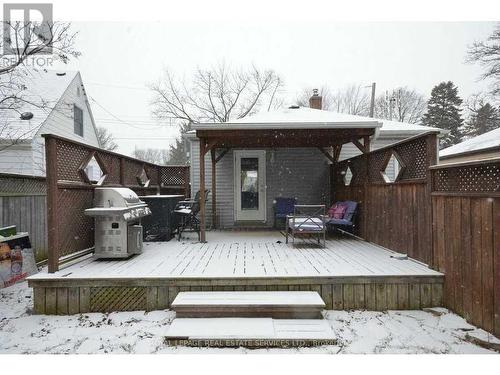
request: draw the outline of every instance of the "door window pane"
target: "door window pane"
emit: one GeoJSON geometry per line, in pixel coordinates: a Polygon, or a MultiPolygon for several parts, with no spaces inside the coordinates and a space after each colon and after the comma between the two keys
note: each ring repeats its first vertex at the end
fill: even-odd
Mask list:
{"type": "Polygon", "coordinates": [[[258,184],[258,158],[241,158],[241,210],[258,210],[259,206],[259,201],[258,197],[259,193],[258,184]]]}

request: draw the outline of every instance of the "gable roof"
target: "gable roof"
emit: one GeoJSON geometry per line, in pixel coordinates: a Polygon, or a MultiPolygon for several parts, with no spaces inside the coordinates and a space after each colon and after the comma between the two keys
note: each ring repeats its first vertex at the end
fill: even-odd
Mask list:
{"type": "Polygon", "coordinates": [[[61,72],[43,70],[25,69],[16,77],[16,86],[22,86],[25,88],[22,92],[21,97],[30,103],[21,103],[19,107],[14,110],[4,110],[0,112],[0,139],[31,140],[36,134],[67,89],[68,87],[79,74],[77,71],[67,71],[61,72]],[[29,112],[33,113],[33,118],[29,120],[21,120],[20,113],[29,112]]]}
{"type": "Polygon", "coordinates": [[[386,120],[355,115],[351,115],[324,110],[320,110],[307,107],[301,107],[296,106],[275,111],[264,112],[260,112],[254,115],[222,123],[201,123],[193,125],[193,129],[197,130],[216,129],[270,129],[293,128],[299,129],[328,128],[379,128],[380,134],[387,135],[412,135],[431,131],[442,132],[441,129],[419,125],[386,120]]]}
{"type": "Polygon", "coordinates": [[[461,154],[477,152],[483,150],[495,148],[500,148],[500,128],[498,128],[475,137],[469,139],[457,144],[444,149],[440,151],[439,156],[444,158],[453,156],[461,154]]]}

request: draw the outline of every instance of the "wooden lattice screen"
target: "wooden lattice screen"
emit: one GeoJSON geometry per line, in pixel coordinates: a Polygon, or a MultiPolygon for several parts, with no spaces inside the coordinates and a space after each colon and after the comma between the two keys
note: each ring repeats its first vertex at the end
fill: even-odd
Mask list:
{"type": "Polygon", "coordinates": [[[444,297],[445,305],[470,322],[495,334],[500,336],[500,158],[487,160],[438,165],[431,168],[432,175],[433,263],[434,268],[445,274],[444,297]]]}
{"type": "Polygon", "coordinates": [[[409,255],[424,262],[430,263],[432,259],[430,183],[429,167],[437,162],[437,142],[436,133],[432,132],[423,134],[365,154],[332,165],[332,196],[335,201],[344,200],[353,200],[359,203],[360,208],[358,217],[357,234],[367,240],[409,255]],[[387,182],[383,173],[391,157],[397,158],[399,165],[399,170],[395,182],[387,182]],[[350,182],[345,179],[348,168],[352,174],[350,182]]]}
{"type": "Polygon", "coordinates": [[[49,272],[56,272],[61,261],[65,260],[71,255],[78,255],[91,251],[94,244],[93,219],[84,215],[84,210],[93,206],[94,188],[101,186],[123,186],[132,189],[139,195],[159,193],[179,193],[187,196],[189,192],[189,166],[161,166],[149,163],[52,135],[44,135],[46,142],[48,233],[48,254],[49,272]],[[97,162],[104,175],[100,185],[92,184],[86,176],[83,170],[92,158],[97,162]],[[144,170],[147,177],[147,183],[142,183],[140,177],[144,170]]]}
{"type": "Polygon", "coordinates": [[[445,275],[444,302],[446,306],[472,323],[495,334],[500,335],[500,159],[436,165],[436,134],[427,134],[339,163],[332,170],[333,192],[335,200],[353,199],[361,203],[361,221],[358,234],[367,240],[406,254],[428,264],[445,275]],[[386,183],[381,172],[392,154],[396,154],[403,167],[396,182],[386,183]],[[345,185],[347,167],[352,172],[350,184],[345,185]]]}
{"type": "Polygon", "coordinates": [[[433,180],[432,191],[438,193],[476,194],[491,193],[500,193],[500,159],[492,159],[488,160],[469,162],[437,166],[432,170],[433,174],[433,180]]]}
{"type": "Polygon", "coordinates": [[[22,175],[0,173],[0,196],[11,196],[46,195],[46,186],[45,177],[41,177],[22,175]]]}

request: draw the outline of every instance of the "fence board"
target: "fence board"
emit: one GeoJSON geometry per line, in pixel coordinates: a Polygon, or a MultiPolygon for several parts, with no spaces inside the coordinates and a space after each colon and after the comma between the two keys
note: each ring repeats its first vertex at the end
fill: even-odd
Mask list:
{"type": "Polygon", "coordinates": [[[133,190],[140,195],[155,193],[182,193],[189,196],[189,166],[160,166],[53,135],[47,133],[44,137],[46,141],[48,227],[48,258],[49,272],[54,272],[58,270],[61,257],[92,248],[94,243],[93,218],[84,215],[84,210],[93,206],[94,188],[101,186],[123,186],[133,190]],[[103,180],[100,185],[92,184],[84,172],[84,167],[93,157],[98,162],[103,173],[103,180]],[[139,177],[145,172],[149,182],[143,183],[139,177]]]}
{"type": "Polygon", "coordinates": [[[499,253],[500,221],[500,207],[498,194],[500,190],[500,159],[488,160],[432,167],[432,188],[434,251],[437,269],[445,274],[444,298],[447,306],[472,323],[500,336],[499,312],[500,308],[500,285],[499,281],[500,269],[499,253]]]}
{"type": "Polygon", "coordinates": [[[30,239],[37,261],[46,259],[47,247],[46,204],[46,197],[45,178],[22,175],[17,175],[0,173],[0,226],[16,225],[18,232],[29,232],[30,239]]]}
{"type": "MultiPolygon", "coordinates": [[[[363,224],[357,225],[357,234],[367,240],[400,252],[405,252],[411,257],[428,264],[445,274],[444,287],[425,285],[409,285],[409,307],[429,306],[443,300],[446,306],[480,327],[500,335],[500,203],[500,158],[456,164],[436,165],[436,134],[426,134],[338,163],[332,169],[332,192],[337,200],[353,200],[359,202],[363,224]],[[395,183],[385,183],[380,173],[389,157],[395,153],[400,156],[404,165],[400,177],[395,183]],[[353,175],[352,183],[346,186],[342,174],[349,167],[353,175]]],[[[394,292],[391,287],[378,286],[376,308],[394,305],[394,292]]],[[[398,289],[398,304],[404,304],[404,290],[398,289]]]]}
{"type": "Polygon", "coordinates": [[[435,162],[436,134],[432,133],[422,135],[339,163],[331,169],[333,182],[331,195],[337,200],[353,200],[359,202],[360,208],[360,221],[357,226],[357,234],[369,241],[402,253],[407,253],[409,256],[429,264],[433,262],[432,249],[432,219],[428,167],[435,162]],[[386,183],[381,173],[390,157],[395,152],[404,163],[398,180],[393,183],[386,183]],[[349,167],[353,174],[353,178],[350,184],[346,186],[343,173],[349,167]]]}
{"type": "Polygon", "coordinates": [[[493,237],[494,243],[493,249],[494,249],[493,259],[494,271],[494,331],[497,335],[500,334],[500,249],[500,199],[495,199],[493,203],[493,227],[495,228],[493,237]]]}

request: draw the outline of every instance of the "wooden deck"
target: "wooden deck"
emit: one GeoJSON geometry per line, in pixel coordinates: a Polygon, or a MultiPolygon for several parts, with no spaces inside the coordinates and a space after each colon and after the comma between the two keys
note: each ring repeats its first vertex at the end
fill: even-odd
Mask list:
{"type": "Polygon", "coordinates": [[[168,308],[179,291],[217,290],[310,290],[319,292],[329,308],[339,309],[360,308],[379,310],[390,308],[417,308],[441,304],[443,275],[412,259],[400,259],[401,255],[376,245],[345,236],[327,240],[327,248],[321,248],[313,242],[300,242],[295,246],[285,244],[283,235],[279,232],[208,232],[208,243],[178,242],[174,240],[163,243],[146,243],[144,253],[127,260],[112,260],[108,261],[88,259],[67,267],[53,274],[42,273],[29,277],[29,283],[35,290],[35,311],[42,313],[62,313],[143,309],[148,310],[168,308]]]}

